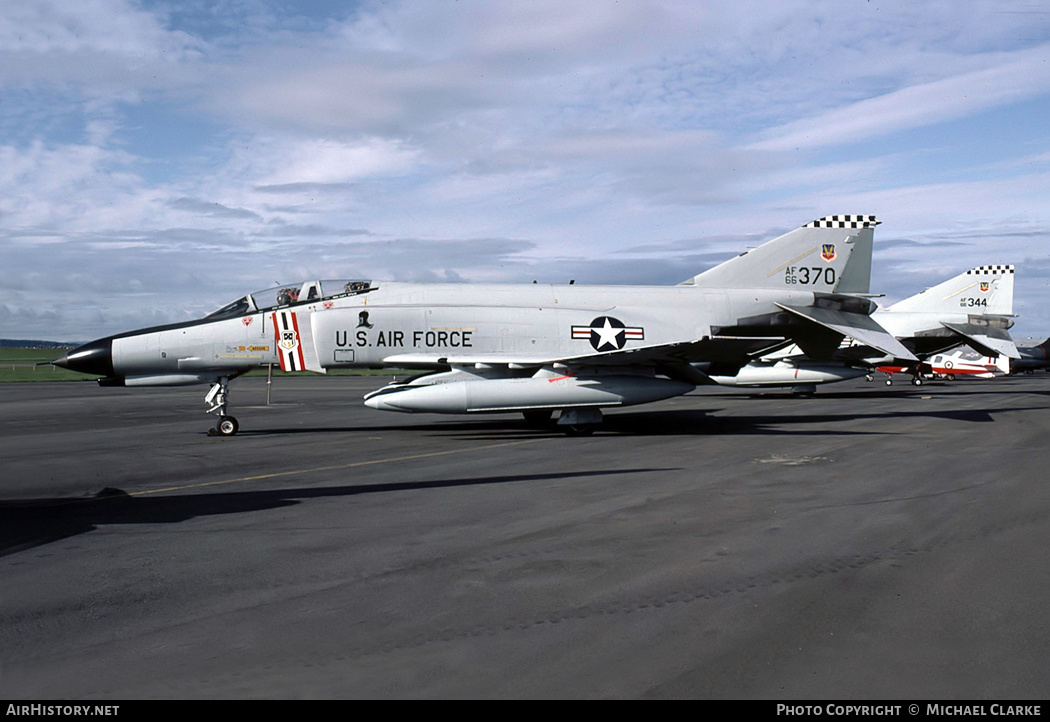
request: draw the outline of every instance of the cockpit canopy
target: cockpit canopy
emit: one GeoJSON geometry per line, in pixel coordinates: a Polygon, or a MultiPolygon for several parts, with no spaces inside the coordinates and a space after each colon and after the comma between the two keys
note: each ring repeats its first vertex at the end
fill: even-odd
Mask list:
{"type": "Polygon", "coordinates": [[[314,303],[330,299],[357,295],[375,290],[370,280],[316,280],[295,284],[283,284],[246,295],[208,314],[206,318],[213,320],[237,317],[287,306],[309,303],[314,303]]]}

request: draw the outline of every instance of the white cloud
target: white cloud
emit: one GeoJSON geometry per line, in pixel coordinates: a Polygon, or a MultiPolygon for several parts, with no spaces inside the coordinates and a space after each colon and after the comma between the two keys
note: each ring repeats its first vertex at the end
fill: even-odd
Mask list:
{"type": "Polygon", "coordinates": [[[164,87],[179,75],[184,83],[186,78],[178,65],[201,58],[205,46],[187,33],[166,28],[158,17],[124,0],[80,0],[73,2],[58,0],[35,0],[31,2],[7,2],[0,4],[0,82],[21,86],[38,83],[63,87],[66,92],[91,97],[135,97],[140,89],[164,87]]]}
{"type": "MultiPolygon", "coordinates": [[[[124,153],[89,145],[60,145],[52,148],[37,140],[25,149],[0,145],[0,213],[7,227],[24,228],[40,227],[74,232],[107,222],[107,210],[113,207],[114,200],[144,192],[137,177],[127,170],[128,158],[124,153]]],[[[124,222],[138,217],[139,213],[132,213],[131,217],[121,216],[124,222]]]]}
{"type": "MultiPolygon", "coordinates": [[[[58,0],[35,0],[31,2],[4,3],[0,16],[0,45],[5,52],[45,54],[108,53],[129,57],[154,57],[183,46],[183,43],[171,43],[173,34],[163,28],[157,17],[123,0],[80,0],[73,2],[58,0]]],[[[189,38],[185,35],[175,34],[184,41],[189,38]]]]}
{"type": "Polygon", "coordinates": [[[907,87],[831,110],[812,118],[803,118],[763,132],[765,139],[750,146],[760,150],[784,150],[857,142],[899,131],[933,124],[975,114],[986,109],[1050,93],[1050,44],[1041,46],[1004,57],[997,53],[989,59],[991,66],[907,87]]]}
{"type": "Polygon", "coordinates": [[[255,181],[258,185],[273,185],[303,183],[346,183],[363,178],[378,178],[403,174],[411,170],[418,157],[418,153],[399,141],[376,138],[367,138],[355,143],[319,139],[299,140],[278,144],[278,148],[272,148],[265,161],[272,166],[255,181]]]}

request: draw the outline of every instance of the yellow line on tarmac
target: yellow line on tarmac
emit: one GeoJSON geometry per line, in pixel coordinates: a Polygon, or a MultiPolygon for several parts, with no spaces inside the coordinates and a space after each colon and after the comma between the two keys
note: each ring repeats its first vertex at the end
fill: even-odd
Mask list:
{"type": "Polygon", "coordinates": [[[543,438],[531,439],[500,443],[462,449],[440,451],[335,465],[270,473],[224,480],[183,485],[143,491],[131,492],[128,496],[136,496],[244,482],[344,469],[457,454],[541,442],[549,439],[543,438]]]}

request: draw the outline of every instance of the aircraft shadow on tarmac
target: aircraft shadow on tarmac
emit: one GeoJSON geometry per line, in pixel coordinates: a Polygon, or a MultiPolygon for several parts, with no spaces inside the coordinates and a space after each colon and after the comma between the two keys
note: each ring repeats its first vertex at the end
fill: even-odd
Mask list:
{"type": "MultiPolygon", "coordinates": [[[[824,413],[814,406],[814,413],[741,415],[716,415],[724,409],[710,408],[699,410],[650,410],[610,413],[596,430],[597,436],[613,434],[636,436],[685,436],[696,435],[715,436],[748,434],[765,435],[881,435],[898,433],[892,430],[836,428],[849,421],[924,418],[980,423],[994,423],[993,412],[979,408],[963,409],[912,409],[896,411],[865,412],[862,404],[855,411],[824,413]],[[821,428],[798,428],[817,424],[821,428]]],[[[468,421],[436,419],[431,423],[397,426],[292,427],[242,431],[239,435],[245,437],[296,434],[354,433],[369,432],[420,433],[482,441],[559,437],[563,435],[553,423],[543,428],[532,427],[519,419],[489,418],[473,418],[468,421]]],[[[1040,409],[1044,406],[997,408],[994,413],[1040,409]]]]}
{"type": "MultiPolygon", "coordinates": [[[[710,407],[674,410],[611,411],[597,429],[597,433],[648,436],[751,434],[826,434],[865,435],[891,432],[825,429],[821,430],[793,430],[792,426],[819,423],[833,424],[851,420],[923,417],[986,423],[994,421],[992,412],[981,409],[978,399],[987,395],[1017,394],[1025,379],[997,381],[998,389],[987,383],[965,380],[960,382],[928,381],[922,387],[878,385],[839,390],[823,390],[811,396],[799,397],[786,390],[775,389],[722,391],[707,387],[686,397],[702,403],[706,399],[719,404],[782,400],[800,404],[800,412],[773,416],[718,415],[724,408],[710,407]],[[972,408],[950,410],[920,409],[865,412],[864,403],[873,399],[911,401],[928,398],[934,399],[962,399],[972,408]],[[856,409],[846,413],[821,411],[821,401],[858,401],[856,409]]],[[[242,429],[238,435],[243,437],[298,434],[412,432],[481,440],[542,438],[562,434],[553,422],[540,426],[527,424],[517,415],[511,417],[485,414],[450,417],[422,414],[408,424],[309,426],[242,429]]],[[[1031,410],[1039,407],[996,407],[995,412],[1031,410]]],[[[1038,396],[1050,396],[1050,391],[1031,389],[1022,393],[1038,396]]]]}
{"type": "Polygon", "coordinates": [[[148,496],[130,495],[119,489],[107,488],[92,497],[0,501],[0,557],[95,530],[100,526],[119,524],[174,524],[198,517],[259,511],[294,505],[308,499],[343,497],[357,495],[538,481],[681,470],[669,468],[634,468],[523,475],[498,475],[467,479],[448,479],[428,481],[281,489],[237,492],[148,496]]]}
{"type": "Polygon", "coordinates": [[[1050,396],[1050,391],[1040,388],[1024,389],[1025,380],[1019,379],[1015,382],[1008,379],[995,380],[927,381],[917,387],[905,382],[888,387],[881,383],[844,389],[829,388],[807,395],[794,394],[785,389],[721,390],[702,394],[709,398],[747,400],[776,399],[820,400],[847,399],[889,399],[912,400],[931,395],[935,398],[964,398],[983,395],[1015,395],[1021,393],[1038,396],[1050,396]]]}
{"type": "MultiPolygon", "coordinates": [[[[995,421],[993,412],[983,409],[919,410],[867,413],[859,408],[854,412],[769,415],[739,415],[715,417],[697,417],[696,412],[676,411],[640,412],[608,416],[602,427],[604,431],[642,436],[651,435],[796,435],[882,435],[899,433],[892,428],[852,429],[838,428],[844,423],[852,421],[927,418],[976,423],[991,423],[995,421]],[[797,428],[816,424],[820,428],[797,428]]],[[[996,413],[1009,410],[1039,410],[1043,406],[996,409],[996,413]]]]}

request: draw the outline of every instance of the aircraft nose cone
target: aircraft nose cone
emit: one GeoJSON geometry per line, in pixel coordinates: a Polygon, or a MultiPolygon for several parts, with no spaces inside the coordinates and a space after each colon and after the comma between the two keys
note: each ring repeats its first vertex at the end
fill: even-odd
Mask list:
{"type": "Polygon", "coordinates": [[[112,339],[100,339],[78,347],[70,351],[66,354],[52,361],[53,365],[82,373],[109,376],[115,376],[112,360],[112,339]]]}

